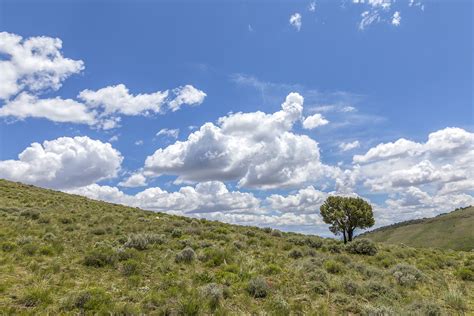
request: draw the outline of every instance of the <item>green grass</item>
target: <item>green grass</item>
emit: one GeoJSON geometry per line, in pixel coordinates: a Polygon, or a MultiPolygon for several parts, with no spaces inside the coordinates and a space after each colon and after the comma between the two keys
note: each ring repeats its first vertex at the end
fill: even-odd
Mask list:
{"type": "Polygon", "coordinates": [[[424,219],[399,223],[394,225],[383,227],[368,233],[363,234],[363,238],[368,238],[374,241],[379,242],[395,244],[402,244],[413,247],[427,247],[468,251],[474,250],[474,207],[470,207],[459,209],[447,214],[443,214],[433,218],[424,219]]]}
{"type": "Polygon", "coordinates": [[[348,248],[335,240],[259,228],[239,226],[150,212],[128,207],[90,200],[86,198],[0,180],[0,314],[26,314],[149,315],[240,315],[244,314],[275,315],[389,315],[468,314],[474,314],[474,253],[460,251],[413,248],[386,244],[376,244],[376,252],[370,243],[361,243],[358,247],[348,248]]]}

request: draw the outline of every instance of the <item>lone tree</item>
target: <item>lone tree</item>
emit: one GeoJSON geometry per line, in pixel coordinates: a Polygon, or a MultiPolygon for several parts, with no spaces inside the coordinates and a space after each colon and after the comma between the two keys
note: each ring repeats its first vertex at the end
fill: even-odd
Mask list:
{"type": "Polygon", "coordinates": [[[348,241],[352,241],[355,228],[367,228],[373,226],[375,222],[372,210],[372,206],[367,202],[361,198],[346,197],[338,196],[329,196],[320,208],[320,211],[323,218],[324,222],[331,225],[329,229],[336,235],[342,233],[345,244],[348,241]]]}

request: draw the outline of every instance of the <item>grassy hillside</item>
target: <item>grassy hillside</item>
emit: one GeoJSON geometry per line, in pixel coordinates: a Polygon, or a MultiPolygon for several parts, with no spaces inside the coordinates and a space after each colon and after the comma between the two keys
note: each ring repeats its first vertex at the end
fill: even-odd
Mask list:
{"type": "Polygon", "coordinates": [[[469,251],[474,250],[474,207],[466,207],[447,214],[443,214],[433,218],[424,219],[399,223],[391,226],[383,227],[363,235],[363,237],[368,238],[374,241],[395,244],[404,244],[413,247],[429,247],[469,251]]]}
{"type": "Polygon", "coordinates": [[[347,248],[335,240],[281,232],[277,230],[236,226],[157,213],[95,201],[81,197],[0,180],[0,314],[43,314],[200,315],[205,314],[228,315],[256,314],[283,315],[296,314],[319,315],[427,315],[474,314],[474,253],[402,247],[360,241],[347,248]]]}

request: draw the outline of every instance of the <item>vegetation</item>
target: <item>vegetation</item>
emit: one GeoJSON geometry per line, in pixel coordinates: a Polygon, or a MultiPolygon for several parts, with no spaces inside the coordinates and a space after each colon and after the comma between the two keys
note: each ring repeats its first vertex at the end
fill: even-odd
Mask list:
{"type": "Polygon", "coordinates": [[[413,220],[399,223],[379,228],[361,235],[376,242],[380,242],[394,244],[401,244],[413,247],[427,247],[469,251],[474,250],[474,206],[461,208],[447,214],[438,215],[438,217],[413,220]]]}
{"type": "Polygon", "coordinates": [[[362,229],[372,227],[375,223],[371,205],[361,198],[346,197],[338,196],[329,196],[320,208],[320,212],[324,222],[331,225],[329,229],[333,233],[337,235],[342,233],[344,242],[345,243],[352,241],[356,227],[362,229]]]}
{"type": "Polygon", "coordinates": [[[245,227],[144,211],[134,208],[100,202],[81,197],[0,180],[0,314],[53,315],[61,314],[110,315],[207,315],[211,314],[226,315],[258,314],[281,315],[459,315],[474,314],[474,253],[448,250],[422,249],[386,244],[377,244],[357,239],[345,246],[341,241],[278,231],[268,228],[245,227]]]}

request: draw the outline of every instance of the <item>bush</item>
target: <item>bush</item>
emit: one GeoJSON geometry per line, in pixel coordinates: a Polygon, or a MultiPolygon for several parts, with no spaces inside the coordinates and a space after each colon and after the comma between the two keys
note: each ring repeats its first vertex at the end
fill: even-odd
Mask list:
{"type": "Polygon", "coordinates": [[[394,277],[397,283],[402,286],[414,287],[419,282],[423,279],[423,274],[416,268],[410,265],[403,264],[399,264],[391,270],[391,273],[394,277]]]}
{"type": "Polygon", "coordinates": [[[271,233],[272,232],[272,228],[270,227],[265,227],[261,229],[266,233],[271,233]]]}
{"type": "Polygon", "coordinates": [[[458,313],[463,314],[467,309],[467,305],[462,294],[458,293],[459,292],[450,291],[450,292],[446,294],[445,299],[446,304],[450,307],[458,312],[458,313]]]}
{"type": "Polygon", "coordinates": [[[341,264],[337,262],[332,260],[329,260],[324,263],[324,266],[327,272],[334,274],[337,274],[343,272],[344,268],[341,264]]]}
{"type": "Polygon", "coordinates": [[[392,308],[385,306],[376,306],[378,307],[371,306],[367,306],[364,311],[363,315],[370,316],[388,316],[397,315],[393,310],[392,308]]]}
{"type": "Polygon", "coordinates": [[[176,228],[171,232],[171,236],[174,238],[180,238],[182,235],[182,231],[180,229],[176,228]]]}
{"type": "Polygon", "coordinates": [[[281,231],[279,230],[274,229],[273,231],[272,229],[271,235],[275,237],[282,237],[283,235],[281,231]]]}
{"type": "Polygon", "coordinates": [[[425,315],[426,316],[439,316],[443,315],[442,310],[442,309],[437,303],[431,302],[416,302],[411,304],[408,308],[407,314],[411,316],[425,315]]]}
{"type": "Polygon", "coordinates": [[[321,239],[316,237],[311,237],[313,238],[307,238],[305,241],[305,242],[309,247],[317,249],[317,248],[321,248],[323,243],[321,239]]]}
{"type": "Polygon", "coordinates": [[[40,218],[40,213],[36,211],[31,210],[27,210],[22,212],[21,211],[20,216],[21,216],[32,219],[32,220],[36,220],[40,218]]]}
{"type": "Polygon", "coordinates": [[[258,277],[251,279],[248,283],[247,287],[247,291],[252,297],[257,298],[263,298],[267,296],[269,291],[269,286],[267,282],[264,278],[260,277],[258,277]]]}
{"type": "Polygon", "coordinates": [[[207,263],[207,265],[208,265],[212,267],[216,267],[226,263],[228,264],[233,262],[233,254],[230,250],[226,249],[216,248],[212,247],[214,248],[209,248],[205,249],[204,254],[201,260],[207,263]]]}
{"type": "Polygon", "coordinates": [[[363,291],[364,295],[371,300],[382,296],[389,297],[393,296],[393,293],[391,289],[378,281],[371,281],[365,285],[363,291]]]}
{"type": "Polygon", "coordinates": [[[295,259],[297,259],[303,257],[303,254],[301,250],[297,249],[293,249],[289,254],[289,257],[295,259]]]}
{"type": "Polygon", "coordinates": [[[346,251],[350,253],[355,254],[374,256],[376,253],[377,255],[377,249],[375,243],[368,239],[356,239],[346,245],[346,251]]]}
{"type": "Polygon", "coordinates": [[[327,293],[328,289],[328,285],[324,282],[320,281],[315,281],[311,286],[313,292],[318,294],[323,295],[327,293]]]}
{"type": "Polygon", "coordinates": [[[130,235],[129,235],[127,240],[124,245],[125,247],[129,248],[133,248],[139,250],[144,250],[148,248],[149,240],[147,235],[145,234],[132,234],[130,235]]]}
{"type": "Polygon", "coordinates": [[[110,306],[112,301],[110,295],[106,293],[103,289],[97,288],[92,288],[87,290],[76,293],[71,294],[66,300],[64,304],[64,308],[70,310],[75,308],[87,311],[98,311],[104,309],[108,309],[110,306]]]}
{"type": "Polygon", "coordinates": [[[53,233],[49,232],[43,235],[43,240],[48,241],[53,241],[57,238],[53,233]]]}
{"type": "Polygon", "coordinates": [[[121,270],[122,274],[125,276],[138,275],[140,271],[140,264],[136,261],[132,259],[128,259],[122,263],[121,270]]]}
{"type": "Polygon", "coordinates": [[[360,288],[359,284],[349,279],[344,279],[342,283],[342,288],[343,290],[346,294],[354,296],[355,295],[359,292],[360,288]]]}
{"type": "Polygon", "coordinates": [[[206,299],[208,302],[211,309],[214,310],[220,305],[220,303],[224,297],[224,292],[222,286],[219,285],[215,283],[210,283],[202,288],[202,294],[206,299]]]}
{"type": "Polygon", "coordinates": [[[268,307],[272,310],[271,315],[280,316],[289,316],[290,314],[290,306],[286,300],[281,296],[276,296],[269,302],[268,307]]]}
{"type": "Polygon", "coordinates": [[[458,269],[455,274],[461,279],[465,281],[474,281],[474,271],[472,270],[468,267],[462,267],[458,269]]]}
{"type": "Polygon", "coordinates": [[[2,249],[2,251],[6,252],[10,252],[14,250],[16,246],[17,245],[11,242],[4,242],[1,247],[2,249]]]}
{"type": "Polygon", "coordinates": [[[192,248],[188,247],[187,247],[177,254],[176,253],[175,261],[178,263],[182,263],[180,262],[186,263],[190,263],[194,260],[196,256],[195,252],[192,248]]]}
{"type": "Polygon", "coordinates": [[[116,260],[116,256],[115,254],[111,249],[107,248],[98,248],[92,250],[85,256],[84,261],[84,265],[92,267],[98,267],[96,268],[104,267],[108,265],[114,266],[116,260]]]}
{"type": "Polygon", "coordinates": [[[342,249],[342,246],[338,243],[332,242],[334,243],[330,243],[327,247],[327,250],[332,253],[340,253],[342,249]]]}

